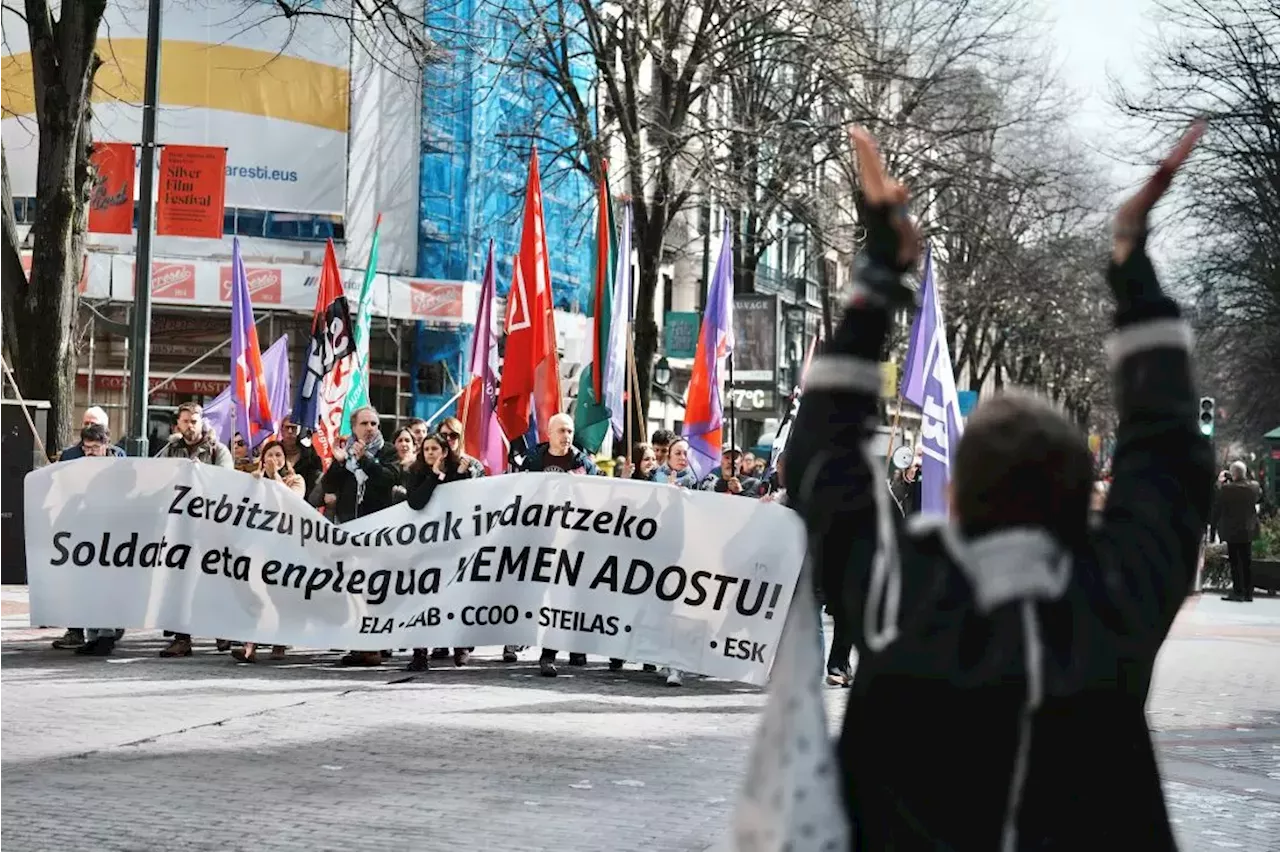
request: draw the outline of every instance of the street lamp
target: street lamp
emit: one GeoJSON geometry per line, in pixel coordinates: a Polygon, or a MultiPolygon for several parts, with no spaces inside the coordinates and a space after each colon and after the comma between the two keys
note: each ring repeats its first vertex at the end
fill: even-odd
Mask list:
{"type": "Polygon", "coordinates": [[[652,378],[654,383],[659,386],[665,388],[669,383],[671,379],[671,371],[669,363],[666,357],[661,357],[655,365],[652,378]]]}

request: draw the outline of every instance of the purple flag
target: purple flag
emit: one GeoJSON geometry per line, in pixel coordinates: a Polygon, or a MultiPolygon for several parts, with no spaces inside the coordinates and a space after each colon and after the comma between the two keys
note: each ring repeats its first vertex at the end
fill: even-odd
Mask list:
{"type": "MultiPolygon", "coordinates": [[[[928,336],[922,337],[922,327],[925,323],[925,312],[922,308],[917,314],[912,324],[906,358],[906,369],[901,379],[900,396],[918,407],[923,407],[923,391],[925,371],[925,357],[928,346],[928,336]]],[[[926,246],[925,273],[922,289],[925,298],[929,298],[933,287],[933,275],[931,253],[931,246],[926,246]]]]}
{"type": "Polygon", "coordinates": [[[948,509],[947,487],[949,483],[951,460],[962,433],[963,425],[953,369],[945,337],[945,327],[937,297],[931,253],[927,250],[921,309],[913,325],[903,397],[922,408],[920,448],[923,456],[921,467],[921,511],[946,515],[948,509]]]}
{"type": "Polygon", "coordinates": [[[492,306],[495,288],[494,244],[491,239],[481,289],[470,353],[469,368],[472,379],[464,398],[463,410],[464,438],[466,449],[481,462],[490,475],[500,474],[506,467],[506,454],[503,431],[497,419],[498,353],[497,340],[493,332],[492,306]]]}
{"type": "Polygon", "coordinates": [[[231,295],[231,388],[233,401],[234,429],[243,435],[250,450],[278,431],[279,421],[273,414],[265,384],[265,374],[251,302],[251,298],[238,238],[234,238],[233,245],[231,295]]]}
{"type": "Polygon", "coordinates": [[[691,467],[699,478],[706,476],[719,465],[722,456],[723,384],[727,358],[734,349],[733,320],[733,247],[728,218],[726,216],[719,256],[709,289],[691,378],[686,397],[686,410],[683,434],[689,441],[691,467]]]}
{"type": "MultiPolygon", "coordinates": [[[[273,424],[273,430],[278,430],[279,423],[288,412],[292,397],[289,364],[288,334],[282,336],[261,356],[269,404],[276,419],[273,424]]],[[[228,388],[204,406],[204,417],[223,443],[230,446],[235,431],[244,431],[242,422],[233,428],[232,407],[232,388],[228,388]]]]}

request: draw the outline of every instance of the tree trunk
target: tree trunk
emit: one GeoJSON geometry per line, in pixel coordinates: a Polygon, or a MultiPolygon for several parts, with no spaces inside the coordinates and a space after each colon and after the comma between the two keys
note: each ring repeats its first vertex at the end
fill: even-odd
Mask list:
{"type": "Polygon", "coordinates": [[[640,398],[633,407],[633,433],[636,444],[647,440],[647,417],[651,395],[652,369],[658,348],[658,329],[655,318],[656,292],[660,277],[660,269],[665,228],[650,222],[647,227],[639,231],[638,252],[639,263],[635,318],[633,327],[636,376],[640,398]]]}
{"type": "MultiPolygon", "coordinates": [[[[86,218],[91,185],[90,164],[89,97],[99,61],[95,54],[97,31],[106,6],[105,0],[85,0],[61,5],[62,18],[55,23],[45,0],[27,0],[26,9],[31,48],[37,123],[39,133],[36,187],[37,209],[31,228],[32,256],[30,279],[5,280],[6,339],[18,383],[24,397],[50,401],[48,448],[51,452],[71,441],[76,368],[74,340],[79,284],[85,269],[86,218]]],[[[4,216],[11,221],[4,229],[4,268],[10,268],[19,246],[10,238],[13,213],[5,162],[4,216]]]]}

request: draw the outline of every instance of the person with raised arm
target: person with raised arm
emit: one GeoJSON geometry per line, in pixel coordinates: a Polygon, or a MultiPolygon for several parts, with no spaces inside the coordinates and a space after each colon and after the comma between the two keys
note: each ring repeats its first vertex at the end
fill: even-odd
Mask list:
{"type": "Polygon", "coordinates": [[[866,447],[881,385],[879,357],[894,311],[915,301],[902,277],[916,269],[921,239],[905,211],[907,191],[886,175],[873,138],[854,130],[867,239],[851,298],[828,348],[812,365],[786,457],[790,503],[804,518],[827,600],[854,631],[858,659],[836,755],[851,850],[1171,850],[1175,848],[1144,710],[1156,655],[1193,582],[1199,543],[1208,520],[1214,469],[1209,444],[1198,432],[1189,356],[1190,333],[1174,301],[1162,291],[1146,251],[1148,215],[1205,129],[1197,122],[1139,191],[1119,209],[1106,277],[1117,304],[1108,352],[1115,374],[1119,421],[1111,487],[1099,522],[1089,523],[1094,468],[1084,434],[1048,401],[1028,394],[1005,393],[984,400],[972,415],[951,460],[951,518],[898,518],[866,447]]]}

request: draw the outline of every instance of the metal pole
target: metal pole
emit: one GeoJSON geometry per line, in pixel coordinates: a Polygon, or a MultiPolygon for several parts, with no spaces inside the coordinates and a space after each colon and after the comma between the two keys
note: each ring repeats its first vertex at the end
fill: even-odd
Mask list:
{"type": "Polygon", "coordinates": [[[96,327],[96,315],[90,311],[88,351],[88,375],[87,380],[88,388],[86,396],[89,405],[95,404],[95,349],[96,327]]]}
{"type": "Polygon", "coordinates": [[[156,122],[161,33],[161,0],[149,0],[141,142],[139,186],[139,216],[135,268],[133,325],[130,343],[131,379],[130,430],[133,436],[126,444],[126,450],[130,456],[146,457],[148,453],[148,415],[149,367],[151,319],[150,302],[156,122]]]}
{"type": "MultiPolygon", "coordinates": [[[[730,446],[736,448],[736,412],[733,388],[734,383],[733,356],[731,352],[727,357],[728,369],[729,422],[730,446]]],[[[738,456],[731,456],[732,460],[731,470],[732,476],[737,477],[738,456]]]]}

